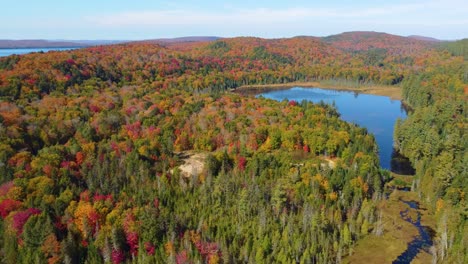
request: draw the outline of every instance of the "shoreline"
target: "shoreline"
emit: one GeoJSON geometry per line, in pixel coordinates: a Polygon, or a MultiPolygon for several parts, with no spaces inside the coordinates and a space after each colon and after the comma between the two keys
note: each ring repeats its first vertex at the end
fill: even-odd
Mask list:
{"type": "Polygon", "coordinates": [[[241,86],[235,89],[234,88],[234,92],[247,95],[255,95],[273,90],[279,90],[296,87],[311,88],[319,88],[332,90],[351,91],[364,94],[376,95],[380,96],[384,96],[388,97],[393,100],[402,100],[402,92],[401,87],[395,86],[383,86],[385,85],[378,86],[378,85],[358,87],[352,86],[348,86],[337,84],[331,84],[316,82],[290,82],[292,83],[276,84],[254,85],[247,85],[241,86]]]}

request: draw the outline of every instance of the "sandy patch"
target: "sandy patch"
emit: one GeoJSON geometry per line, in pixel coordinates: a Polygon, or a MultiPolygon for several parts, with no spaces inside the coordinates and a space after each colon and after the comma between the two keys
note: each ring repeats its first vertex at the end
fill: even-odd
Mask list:
{"type": "Polygon", "coordinates": [[[184,164],[180,165],[179,168],[180,171],[182,176],[187,177],[197,176],[201,174],[205,168],[205,162],[207,155],[207,154],[202,153],[198,153],[194,154],[186,153],[183,158],[184,164]]]}

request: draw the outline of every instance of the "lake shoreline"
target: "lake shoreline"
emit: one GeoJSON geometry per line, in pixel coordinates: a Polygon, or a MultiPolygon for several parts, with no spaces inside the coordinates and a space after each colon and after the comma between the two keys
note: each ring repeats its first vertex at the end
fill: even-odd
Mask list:
{"type": "MultiPolygon", "coordinates": [[[[242,88],[236,91],[245,96],[260,96],[278,101],[289,100],[293,100],[297,102],[308,101],[315,103],[319,103],[334,104],[341,117],[344,121],[354,123],[363,127],[367,128],[368,132],[374,134],[378,149],[380,163],[383,168],[392,171],[392,160],[394,151],[393,142],[393,132],[395,123],[398,118],[402,119],[406,118],[406,112],[402,106],[401,102],[397,100],[392,100],[388,97],[361,93],[330,88],[326,89],[316,87],[312,88],[297,87],[295,88],[285,88],[280,85],[276,85],[276,87],[262,86],[251,88],[242,88]]],[[[299,83],[289,84],[295,86],[299,83]]],[[[310,87],[309,82],[305,87],[310,87]]]]}
{"type": "Polygon", "coordinates": [[[401,87],[395,86],[365,86],[359,87],[353,86],[349,86],[337,84],[329,84],[322,82],[290,82],[292,83],[276,84],[254,85],[247,85],[241,86],[235,89],[234,88],[234,92],[247,95],[255,95],[266,92],[274,90],[279,90],[291,88],[295,87],[310,88],[320,88],[330,90],[350,91],[358,93],[389,97],[390,99],[395,100],[402,100],[402,92],[401,87]]]}
{"type": "Polygon", "coordinates": [[[45,53],[52,51],[66,51],[79,49],[83,48],[87,48],[84,46],[77,46],[75,47],[54,47],[34,48],[24,48],[20,47],[10,48],[0,48],[0,58],[5,57],[7,57],[13,55],[18,55],[18,56],[40,52],[45,53]]]}

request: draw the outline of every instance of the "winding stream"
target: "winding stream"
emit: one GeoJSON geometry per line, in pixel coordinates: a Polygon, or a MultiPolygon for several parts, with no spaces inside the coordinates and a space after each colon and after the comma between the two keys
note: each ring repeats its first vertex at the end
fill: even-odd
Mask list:
{"type": "MultiPolygon", "coordinates": [[[[406,251],[405,251],[392,262],[394,264],[406,264],[411,262],[422,249],[428,251],[432,244],[431,234],[427,228],[421,225],[421,215],[419,211],[415,211],[416,213],[416,219],[413,219],[410,214],[410,209],[400,212],[400,216],[406,221],[414,225],[419,231],[419,235],[414,240],[409,243],[406,251]]],[[[416,201],[408,201],[400,200],[406,204],[412,209],[420,210],[419,205],[416,201]]]]}

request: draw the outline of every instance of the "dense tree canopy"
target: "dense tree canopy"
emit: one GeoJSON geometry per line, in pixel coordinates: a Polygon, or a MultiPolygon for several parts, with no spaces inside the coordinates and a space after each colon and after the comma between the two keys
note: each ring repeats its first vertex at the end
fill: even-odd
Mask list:
{"type": "MultiPolygon", "coordinates": [[[[468,224],[468,205],[465,198],[468,188],[467,166],[468,162],[467,148],[468,140],[466,131],[467,119],[468,63],[465,55],[465,60],[461,57],[454,57],[438,67],[431,67],[406,79],[403,84],[403,91],[406,101],[414,110],[407,120],[398,122],[395,132],[395,138],[396,144],[400,151],[410,159],[416,169],[416,188],[436,213],[438,220],[438,232],[437,243],[439,259],[452,263],[463,263],[468,261],[468,224]]],[[[464,40],[448,44],[448,48],[458,50],[465,45],[463,50],[468,50],[464,40]]]]}
{"type": "Polygon", "coordinates": [[[442,254],[466,256],[466,239],[458,235],[466,226],[466,138],[464,134],[467,80],[465,62],[447,51],[416,40],[404,41],[389,35],[382,35],[359,46],[339,38],[324,40],[306,37],[271,40],[252,38],[223,39],[214,42],[173,44],[164,47],[146,42],[0,58],[0,241],[2,261],[8,263],[130,263],[183,263],[199,261],[205,263],[328,263],[338,261],[347,254],[356,240],[374,231],[378,220],[376,204],[383,196],[383,185],[389,176],[379,166],[374,137],[364,129],[342,121],[334,108],[328,105],[289,101],[278,102],[236,95],[225,91],[247,84],[263,84],[332,79],[356,83],[397,84],[403,82],[406,101],[416,109],[408,120],[399,124],[396,133],[398,146],[416,166],[420,190],[444,217],[458,216],[456,224],[446,225],[451,251],[443,250],[442,254]],[[204,165],[201,171],[183,172],[179,167],[191,154],[202,155],[204,165]]]}

